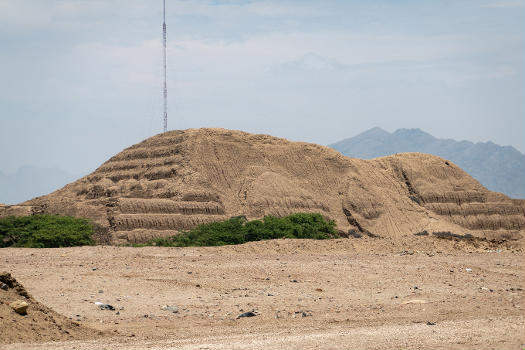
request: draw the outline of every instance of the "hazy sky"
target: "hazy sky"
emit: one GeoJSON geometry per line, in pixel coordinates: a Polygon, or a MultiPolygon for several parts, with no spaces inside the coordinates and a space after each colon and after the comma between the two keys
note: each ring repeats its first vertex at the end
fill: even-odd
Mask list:
{"type": "MultiPolygon", "coordinates": [[[[326,144],[350,137],[377,125],[391,132],[398,128],[421,128],[437,137],[497,142],[525,151],[525,0],[423,1],[329,1],[211,1],[167,0],[168,47],[169,129],[220,127],[270,134],[291,139],[326,144]]],[[[162,131],[161,37],[162,0],[0,0],[0,172],[9,173],[24,165],[60,168],[73,173],[86,173],[126,147],[162,131]]]]}

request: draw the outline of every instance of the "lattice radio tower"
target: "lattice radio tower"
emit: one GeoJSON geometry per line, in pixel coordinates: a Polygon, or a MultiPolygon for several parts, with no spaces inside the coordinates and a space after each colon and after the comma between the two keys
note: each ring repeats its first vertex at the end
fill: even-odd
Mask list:
{"type": "Polygon", "coordinates": [[[167,75],[166,54],[166,38],[167,36],[166,31],[167,27],[165,18],[166,2],[167,1],[163,0],[163,79],[164,77],[163,84],[163,132],[167,132],[167,75]]]}

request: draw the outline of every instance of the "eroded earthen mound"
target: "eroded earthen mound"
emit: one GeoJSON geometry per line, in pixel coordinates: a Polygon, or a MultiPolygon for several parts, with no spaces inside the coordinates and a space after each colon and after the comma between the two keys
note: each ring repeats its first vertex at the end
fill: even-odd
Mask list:
{"type": "Polygon", "coordinates": [[[154,136],[117,154],[91,174],[51,194],[24,203],[20,206],[3,208],[4,214],[56,213],[90,218],[99,225],[99,241],[113,244],[137,242],[191,228],[199,224],[244,214],[249,219],[271,214],[281,216],[296,212],[318,212],[335,220],[340,230],[393,238],[425,231],[434,232],[449,232],[497,241],[522,237],[525,224],[524,201],[511,199],[502,194],[489,191],[454,164],[441,158],[427,154],[409,153],[368,160],[347,158],[327,147],[277,138],[221,129],[190,129],[183,131],[172,131],[154,136]]]}
{"type": "Polygon", "coordinates": [[[0,344],[24,342],[36,342],[55,341],[92,338],[101,335],[100,332],[84,327],[77,323],[72,321],[48,308],[35,300],[8,272],[0,272],[0,284],[3,288],[0,289],[0,344]],[[18,313],[9,305],[16,301],[28,303],[28,306],[25,315],[18,313]]]}

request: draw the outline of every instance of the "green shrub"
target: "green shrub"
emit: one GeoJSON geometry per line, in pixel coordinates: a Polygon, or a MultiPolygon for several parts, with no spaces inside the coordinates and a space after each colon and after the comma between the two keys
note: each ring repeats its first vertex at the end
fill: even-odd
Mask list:
{"type": "Polygon", "coordinates": [[[327,221],[319,214],[299,213],[282,218],[267,216],[260,220],[247,221],[242,217],[236,217],[220,222],[216,222],[200,225],[190,231],[172,237],[156,239],[145,244],[146,245],[167,246],[174,247],[197,246],[216,246],[238,244],[254,241],[282,238],[295,238],[326,239],[339,237],[335,229],[335,223],[332,221],[327,221]]]}
{"type": "Polygon", "coordinates": [[[95,243],[92,237],[93,229],[86,219],[75,218],[66,216],[48,215],[32,215],[34,216],[8,217],[0,219],[0,247],[52,248],[87,245],[92,245],[95,243]]]}

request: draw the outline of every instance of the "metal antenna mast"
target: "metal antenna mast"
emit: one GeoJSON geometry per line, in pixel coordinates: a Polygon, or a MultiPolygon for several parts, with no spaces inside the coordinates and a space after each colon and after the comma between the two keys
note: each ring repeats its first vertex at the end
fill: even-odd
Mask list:
{"type": "Polygon", "coordinates": [[[166,56],[166,28],[167,30],[165,16],[166,2],[167,1],[163,0],[163,74],[164,78],[163,85],[163,100],[164,104],[163,109],[163,131],[166,132],[167,130],[167,79],[166,56]]]}

